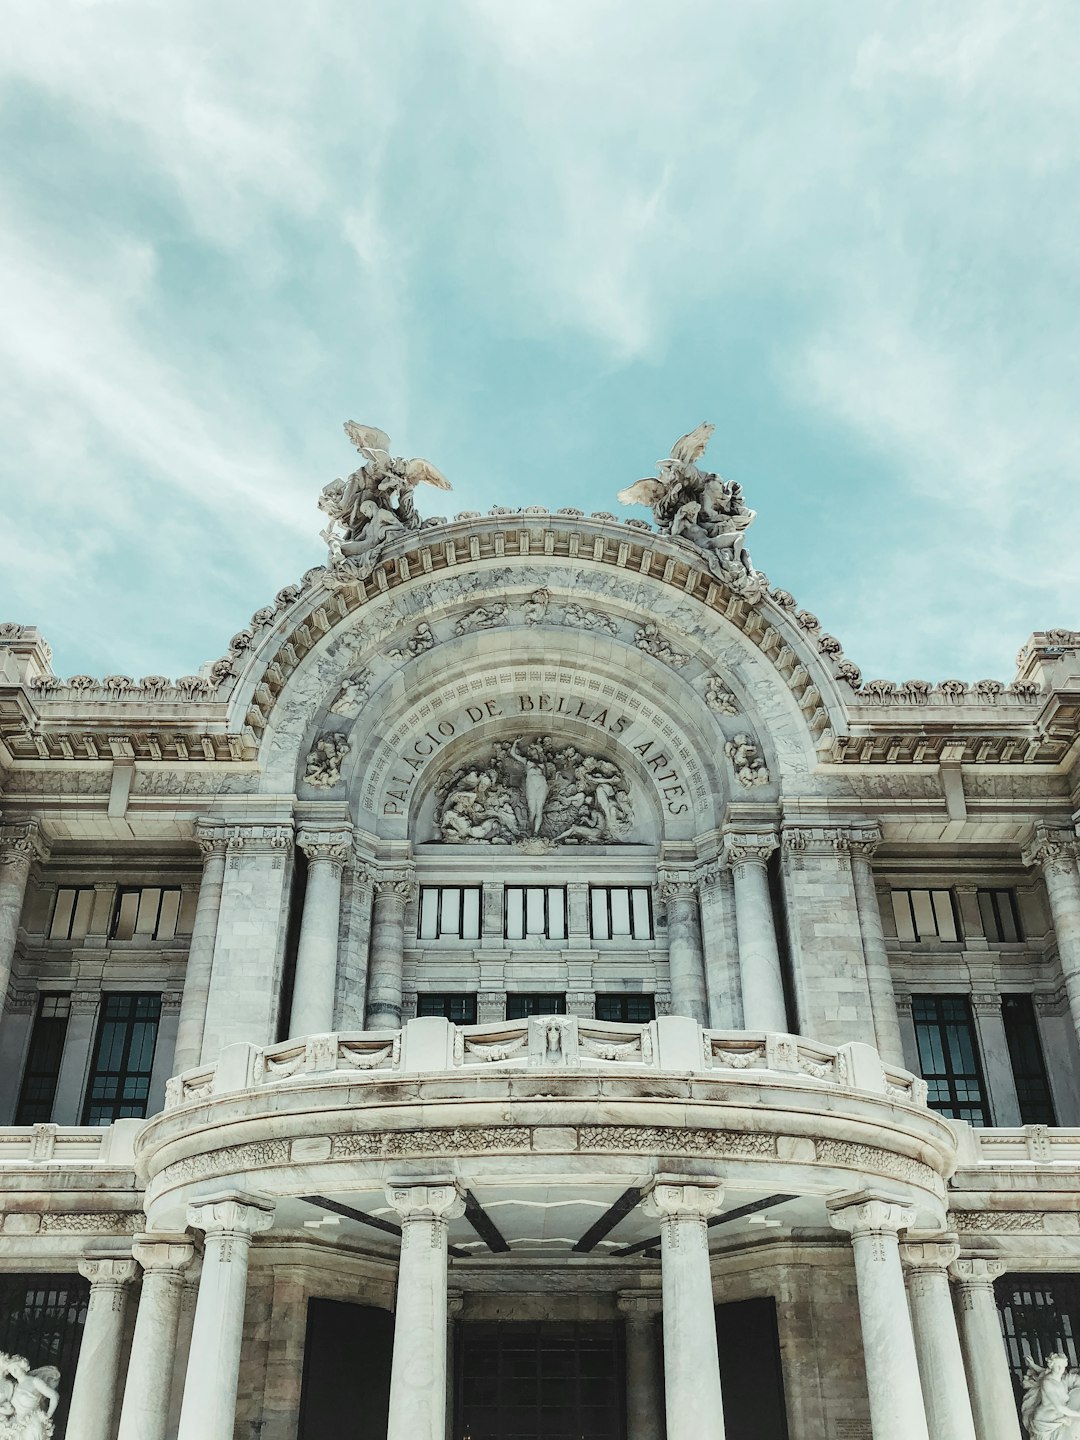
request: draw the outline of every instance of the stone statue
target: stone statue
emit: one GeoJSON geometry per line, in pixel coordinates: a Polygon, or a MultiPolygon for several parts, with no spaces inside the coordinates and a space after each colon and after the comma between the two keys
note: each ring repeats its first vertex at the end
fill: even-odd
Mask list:
{"type": "Polygon", "coordinates": [[[1038,1366],[1029,1356],[1023,1382],[1024,1392],[1021,1411],[1022,1422],[1030,1440],[1080,1440],[1080,1394],[1074,1395],[1080,1388],[1080,1373],[1069,1369],[1067,1357],[1058,1351],[1047,1357],[1045,1366],[1038,1366]]]}
{"type": "Polygon", "coordinates": [[[422,523],[416,510],[413,493],[418,483],[426,483],[442,490],[451,490],[450,482],[426,460],[416,458],[408,460],[390,455],[390,438],[382,430],[348,421],[343,428],[366,462],[345,480],[337,479],[323,489],[318,506],[330,519],[321,536],[328,543],[330,568],[341,577],[363,579],[370,575],[385,544],[397,534],[421,528],[422,523]]]}
{"type": "Polygon", "coordinates": [[[59,1402],[60,1371],[50,1365],[31,1370],[26,1358],[0,1353],[0,1440],[50,1440],[54,1433],[53,1418],[59,1402]]]}
{"type": "Polygon", "coordinates": [[[512,743],[497,742],[488,756],[453,773],[437,786],[435,822],[442,843],[482,842],[523,846],[565,844],[623,844],[633,822],[629,786],[619,765],[599,755],[584,755],[574,745],[557,746],[549,736],[526,740],[518,736],[512,743]]]}
{"type": "Polygon", "coordinates": [[[735,736],[733,740],[726,743],[725,752],[730,760],[737,779],[743,786],[748,788],[768,783],[770,777],[763,758],[758,747],[750,735],[742,733],[735,736]]]}
{"type": "Polygon", "coordinates": [[[618,499],[625,504],[650,505],[658,531],[701,551],[714,575],[750,603],[756,603],[765,593],[765,583],[755,570],[745,546],[745,534],[756,514],[745,505],[740,485],[727,482],[714,473],[702,471],[697,465],[716,426],[705,422],[676,441],[668,458],[658,462],[659,479],[644,479],[618,493],[618,499]]]}
{"type": "Polygon", "coordinates": [[[348,738],[343,732],[337,732],[320,737],[308,755],[303,779],[305,784],[319,788],[331,788],[339,783],[341,776],[341,765],[349,748],[348,738]]]}

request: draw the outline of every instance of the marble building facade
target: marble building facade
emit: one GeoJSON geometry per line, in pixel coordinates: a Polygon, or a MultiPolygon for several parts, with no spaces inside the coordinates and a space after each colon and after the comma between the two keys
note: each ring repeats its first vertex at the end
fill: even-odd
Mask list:
{"type": "Polygon", "coordinates": [[[0,1349],[60,1371],[56,1434],[85,1440],[305,1440],[328,1431],[398,1440],[579,1435],[654,1440],[761,1440],[1018,1440],[1023,1364],[1074,1350],[1080,1322],[1080,632],[1040,631],[1023,645],[1012,681],[868,683],[819,621],[743,559],[741,495],[710,499],[697,454],[671,458],[706,500],[650,496],[656,523],[532,507],[418,522],[404,483],[390,502],[330,494],[329,560],[279,592],[198,676],[60,680],[33,625],[0,626],[0,1349]]]}

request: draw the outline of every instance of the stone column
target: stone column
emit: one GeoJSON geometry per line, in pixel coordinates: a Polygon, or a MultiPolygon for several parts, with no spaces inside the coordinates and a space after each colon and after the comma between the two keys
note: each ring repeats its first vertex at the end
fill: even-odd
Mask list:
{"type": "Polygon", "coordinates": [[[1001,995],[995,991],[982,991],[974,990],[970,997],[991,1109],[992,1125],[1004,1127],[1019,1127],[1022,1123],[1014,1073],[1005,1030],[1001,995]]]}
{"type": "Polygon", "coordinates": [[[874,880],[872,858],[882,839],[880,827],[876,825],[854,826],[851,833],[850,850],[854,885],[863,946],[877,1048],[883,1063],[904,1068],[904,1055],[891,971],[874,880]]]}
{"type": "Polygon", "coordinates": [[[719,1211],[724,1195],[720,1184],[659,1175],[646,1201],[646,1211],[661,1218],[662,1289],[667,1440],[724,1440],[725,1432],[716,1328],[706,1224],[709,1217],[719,1211]]]}
{"type": "Polygon", "coordinates": [[[768,858],[777,847],[776,833],[770,830],[732,831],[724,833],[724,860],[731,867],[733,876],[744,1029],[788,1034],[789,1028],[767,870],[768,858]]]}
{"type": "Polygon", "coordinates": [[[969,1390],[978,1440],[1022,1440],[1004,1341],[992,1283],[1006,1270],[1003,1262],[979,1258],[955,1260],[948,1268],[956,1283],[957,1312],[962,1350],[967,1370],[969,1390]]]}
{"type": "Polygon", "coordinates": [[[177,1440],[233,1440],[246,1295],[249,1252],[252,1234],[269,1229],[273,1222],[273,1201],[232,1191],[208,1197],[188,1207],[188,1224],[205,1232],[205,1247],[177,1440]]]}
{"type": "Polygon", "coordinates": [[[658,872],[658,892],[666,907],[668,926],[669,962],[672,1013],[690,1017],[705,1027],[709,1023],[696,878],[691,872],[669,869],[658,872]]]}
{"type": "Polygon", "coordinates": [[[97,1032],[101,1000],[100,982],[95,982],[95,988],[77,988],[72,991],[68,1023],[53,1105],[53,1118],[57,1124],[76,1125],[80,1123],[94,1040],[97,1032]]]}
{"type": "Polygon", "coordinates": [[[386,1185],[387,1200],[401,1217],[402,1235],[398,1277],[387,1440],[445,1440],[447,1393],[447,1243],[448,1220],[464,1213],[464,1200],[456,1184],[446,1182],[386,1185]]]}
{"type": "Polygon", "coordinates": [[[147,1118],[161,1112],[164,1105],[166,1083],[175,1070],[175,1048],[180,1012],[183,1001],[182,992],[170,990],[162,992],[158,1035],[154,1053],[146,1113],[147,1118]]]}
{"type": "Polygon", "coordinates": [[[898,1247],[898,1231],[912,1224],[913,1210],[888,1198],[867,1193],[828,1202],[830,1224],[852,1236],[865,1368],[874,1440],[930,1440],[898,1247]]]}
{"type": "Polygon", "coordinates": [[[402,980],[405,910],[414,890],[414,868],[410,866],[376,872],[374,880],[375,896],[373,913],[365,1028],[375,1030],[400,1028],[402,1005],[402,980]]]}
{"type": "Polygon", "coordinates": [[[662,1401],[656,1328],[656,1316],[660,1309],[660,1297],[649,1292],[629,1291],[620,1293],[617,1299],[618,1307],[624,1318],[625,1346],[627,1440],[663,1440],[662,1401]]]}
{"type": "Polygon", "coordinates": [[[447,1334],[446,1338],[447,1352],[446,1407],[446,1440],[452,1440],[454,1417],[455,1387],[455,1348],[456,1325],[464,1306],[464,1295],[459,1291],[447,1291],[447,1334]]]}
{"type": "Polygon", "coordinates": [[[117,1440],[166,1440],[170,1394],[184,1279],[183,1272],[193,1257],[193,1246],[186,1234],[162,1235],[143,1234],[135,1237],[132,1253],[144,1272],[129,1362],[117,1440]]]}
{"type": "Polygon", "coordinates": [[[226,838],[222,823],[201,820],[196,823],[195,836],[203,857],[203,870],[189,946],[172,1072],[177,1073],[198,1066],[202,1058],[202,1045],[226,863],[226,838]]]}
{"type": "Polygon", "coordinates": [[[191,1343],[193,1325],[201,1273],[201,1255],[196,1255],[183,1274],[180,1308],[170,1390],[168,1436],[175,1437],[177,1433],[191,1343]]]}
{"type": "Polygon", "coordinates": [[[112,1440],[126,1308],[127,1288],[137,1273],[134,1260],[101,1259],[80,1262],[79,1271],[91,1284],[90,1298],[72,1391],[66,1433],[75,1440],[112,1440]]]}
{"type": "Polygon", "coordinates": [[[305,826],[298,832],[297,843],[308,859],[307,883],[298,945],[289,1032],[294,1037],[333,1031],[337,976],[342,880],[344,866],[350,855],[351,828],[305,826]]]}
{"type": "Polygon", "coordinates": [[[33,861],[44,857],[45,847],[36,820],[19,824],[5,825],[0,830],[0,1013],[3,1008],[7,994],[29,874],[33,861]]]}
{"type": "Polygon", "coordinates": [[[1057,941],[1059,959],[1065,982],[1074,1027],[1080,1038],[1080,870],[1077,863],[1080,852],[1080,840],[1073,831],[1038,825],[1032,841],[1023,851],[1024,864],[1041,866],[1057,941]]]}
{"type": "Polygon", "coordinates": [[[951,1295],[948,1267],[958,1256],[959,1248],[952,1236],[901,1244],[900,1251],[906,1281],[927,1422],[933,1440],[976,1440],[972,1410],[951,1295]]]}
{"type": "Polygon", "coordinates": [[[699,883],[699,896],[704,960],[709,1006],[709,1028],[724,1030],[743,1029],[741,982],[736,929],[733,878],[726,864],[713,864],[702,873],[699,883]]]}

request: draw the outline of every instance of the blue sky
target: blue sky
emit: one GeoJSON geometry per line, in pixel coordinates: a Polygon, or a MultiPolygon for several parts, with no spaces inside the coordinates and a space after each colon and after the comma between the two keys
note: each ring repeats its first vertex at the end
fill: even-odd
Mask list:
{"type": "Polygon", "coordinates": [[[0,60],[0,416],[3,427],[0,617],[38,624],[53,643],[58,673],[186,674],[219,655],[254,610],[324,557],[316,499],[322,485],[351,468],[344,418],[384,427],[400,453],[430,458],[455,484],[428,512],[531,503],[616,511],[615,491],[647,473],[679,434],[706,418],[718,425],[708,458],[759,512],[750,543],[756,564],[819,617],[869,678],[1009,678],[1017,648],[1033,628],[1079,626],[1080,30],[1073,1],[966,4],[589,0],[408,0],[398,4],[225,0],[7,0],[0,60]]]}

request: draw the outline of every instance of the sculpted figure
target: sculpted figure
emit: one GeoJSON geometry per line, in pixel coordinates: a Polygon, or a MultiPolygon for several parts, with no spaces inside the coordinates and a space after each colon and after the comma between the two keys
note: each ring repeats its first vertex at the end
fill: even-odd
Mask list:
{"type": "Polygon", "coordinates": [[[384,545],[396,534],[420,528],[422,522],[416,510],[413,492],[418,484],[427,483],[441,490],[451,490],[450,482],[426,460],[416,458],[408,460],[390,455],[390,438],[380,429],[347,421],[344,429],[366,462],[345,480],[337,479],[325,487],[317,504],[330,520],[322,535],[329,547],[331,568],[364,578],[370,574],[384,545]]]}
{"type": "Polygon", "coordinates": [[[1059,1351],[1048,1356],[1044,1367],[1037,1366],[1029,1357],[1023,1382],[1024,1388],[1021,1417],[1030,1440],[1080,1440],[1080,1373],[1069,1370],[1067,1357],[1059,1351]]]}
{"type": "Polygon", "coordinates": [[[703,471],[697,465],[716,426],[704,422],[675,443],[668,458],[657,463],[659,479],[644,479],[618,493],[621,503],[650,505],[658,530],[703,552],[711,572],[752,604],[762,597],[766,588],[753,566],[745,546],[745,533],[756,516],[745,504],[740,485],[722,480],[716,473],[703,471]]]}
{"type": "Polygon", "coordinates": [[[349,748],[348,738],[340,731],[320,738],[309,753],[304,776],[304,783],[319,788],[331,788],[339,783],[341,776],[341,764],[349,748]]]}
{"type": "Polygon", "coordinates": [[[525,752],[521,751],[519,741],[515,740],[510,752],[525,768],[525,795],[529,835],[539,835],[549,788],[548,764],[541,745],[530,745],[525,752]]]}
{"type": "Polygon", "coordinates": [[[725,752],[730,760],[737,779],[746,788],[768,783],[769,775],[760,751],[750,735],[743,733],[736,736],[725,745],[725,752]]]}
{"type": "Polygon", "coordinates": [[[47,1366],[32,1370],[26,1358],[0,1353],[0,1440],[50,1440],[54,1432],[52,1420],[59,1402],[58,1386],[61,1374],[55,1367],[47,1366]]]}

